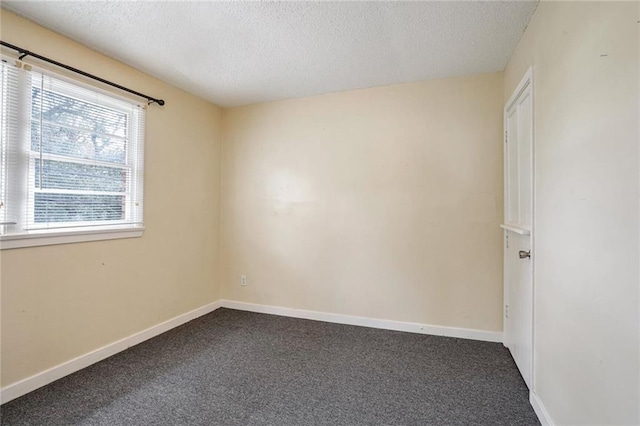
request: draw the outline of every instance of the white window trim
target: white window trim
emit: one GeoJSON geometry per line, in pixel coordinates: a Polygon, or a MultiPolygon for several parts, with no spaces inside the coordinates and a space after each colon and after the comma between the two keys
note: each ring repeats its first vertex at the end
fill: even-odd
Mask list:
{"type": "Polygon", "coordinates": [[[68,229],[57,231],[32,231],[28,233],[4,235],[0,237],[0,250],[13,249],[31,247],[74,243],[116,239],[133,238],[141,237],[145,228],[141,227],[132,228],[132,227],[113,226],[106,229],[95,229],[77,230],[69,231],[68,229]]]}
{"type": "MultiPolygon", "coordinates": [[[[145,229],[144,225],[135,226],[119,224],[114,225],[81,227],[74,229],[69,228],[57,230],[47,229],[25,231],[21,233],[0,235],[0,250],[14,249],[95,241],[134,238],[142,237],[145,229]]],[[[111,97],[120,99],[126,102],[134,103],[139,102],[133,98],[101,88],[87,82],[66,75],[35,64],[21,61],[3,52],[2,59],[9,59],[18,62],[26,63],[36,71],[46,75],[52,75],[58,79],[99,92],[111,97]]],[[[137,175],[132,178],[140,181],[144,179],[139,169],[137,175]]],[[[130,165],[122,164],[122,169],[128,169],[130,165]]],[[[108,163],[108,167],[116,167],[119,165],[108,163]]],[[[80,159],[76,159],[78,163],[85,163],[80,159]]],[[[128,194],[132,194],[132,188],[129,188],[128,194]]],[[[129,134],[134,127],[129,127],[129,134]]],[[[140,143],[145,144],[144,138],[140,143]]],[[[132,151],[128,155],[135,155],[132,151]]],[[[128,186],[132,186],[133,179],[128,186]]],[[[131,139],[131,134],[126,136],[131,139]]],[[[118,105],[110,105],[115,108],[118,105]]],[[[140,106],[145,109],[144,105],[140,106]]]]}

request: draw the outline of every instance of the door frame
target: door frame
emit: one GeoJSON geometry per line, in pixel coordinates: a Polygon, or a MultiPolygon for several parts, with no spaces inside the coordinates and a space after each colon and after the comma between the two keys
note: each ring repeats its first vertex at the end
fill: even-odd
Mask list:
{"type": "MultiPolygon", "coordinates": [[[[525,73],[523,77],[512,93],[509,99],[505,104],[503,112],[503,128],[504,132],[503,155],[503,188],[504,192],[503,205],[503,219],[507,218],[507,189],[506,185],[508,169],[507,168],[507,142],[508,138],[507,125],[507,113],[525,89],[529,89],[532,103],[531,114],[532,123],[531,130],[531,226],[530,234],[531,254],[531,335],[531,347],[529,373],[531,387],[530,392],[534,392],[535,386],[535,378],[534,374],[535,360],[535,296],[536,292],[535,277],[535,264],[536,260],[535,251],[536,205],[535,155],[535,97],[533,73],[533,65],[525,73]]],[[[509,291],[506,279],[503,279],[503,321],[506,321],[506,307],[508,303],[509,291]]],[[[505,248],[505,243],[509,230],[503,224],[503,251],[505,248]]],[[[507,327],[503,325],[503,345],[507,347],[507,327]]],[[[503,276],[506,277],[507,268],[506,255],[503,255],[503,276]]]]}

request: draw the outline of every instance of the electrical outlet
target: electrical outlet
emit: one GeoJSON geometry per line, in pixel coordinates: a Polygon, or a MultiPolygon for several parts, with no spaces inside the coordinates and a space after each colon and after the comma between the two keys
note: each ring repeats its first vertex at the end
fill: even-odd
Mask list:
{"type": "Polygon", "coordinates": [[[240,285],[242,286],[246,286],[247,284],[247,277],[244,275],[241,276],[240,285]]]}

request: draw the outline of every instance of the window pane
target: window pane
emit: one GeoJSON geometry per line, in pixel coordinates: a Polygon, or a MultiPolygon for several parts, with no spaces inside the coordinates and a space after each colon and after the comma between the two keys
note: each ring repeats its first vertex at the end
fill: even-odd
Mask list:
{"type": "Polygon", "coordinates": [[[108,167],[87,165],[60,161],[45,160],[42,162],[43,172],[41,176],[40,161],[35,160],[35,184],[37,188],[48,189],[60,189],[117,192],[126,192],[126,184],[127,172],[125,169],[108,167]]]}
{"type": "Polygon", "coordinates": [[[32,121],[31,124],[31,130],[30,134],[31,140],[31,150],[37,152],[39,152],[40,148],[40,129],[39,122],[32,121]]]}
{"type": "Polygon", "coordinates": [[[34,218],[36,223],[57,222],[79,222],[92,221],[125,220],[124,211],[125,197],[112,195],[83,195],[53,194],[35,193],[35,201],[34,218]]]}
{"type": "Polygon", "coordinates": [[[126,137],[127,117],[126,113],[83,101],[48,90],[42,90],[36,86],[32,90],[32,119],[40,121],[40,109],[42,105],[42,117],[44,121],[52,122],[92,132],[121,137],[126,137]]]}
{"type": "Polygon", "coordinates": [[[125,228],[139,228],[143,222],[143,182],[145,111],[144,105],[79,82],[50,73],[40,73],[35,70],[15,67],[11,62],[0,63],[0,103],[2,127],[0,138],[2,202],[0,218],[16,224],[0,226],[1,235],[14,235],[19,238],[33,230],[53,235],[62,229],[83,233],[87,228],[104,229],[102,225],[117,224],[125,228]]]}
{"type": "MultiPolygon", "coordinates": [[[[124,164],[126,160],[126,142],[125,140],[74,129],[67,128],[51,124],[43,124],[42,140],[44,153],[54,154],[68,156],[78,158],[87,159],[124,164]]],[[[32,147],[35,151],[39,150],[40,127],[39,123],[32,122],[32,147]]]]}

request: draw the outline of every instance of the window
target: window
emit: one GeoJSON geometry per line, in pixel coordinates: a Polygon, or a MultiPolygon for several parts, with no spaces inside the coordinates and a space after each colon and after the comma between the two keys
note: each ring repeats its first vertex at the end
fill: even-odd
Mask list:
{"type": "Polygon", "coordinates": [[[144,108],[138,104],[52,74],[37,72],[19,62],[2,61],[0,105],[1,132],[0,189],[0,243],[3,248],[8,248],[87,240],[140,236],[143,228],[143,164],[144,108]]]}

